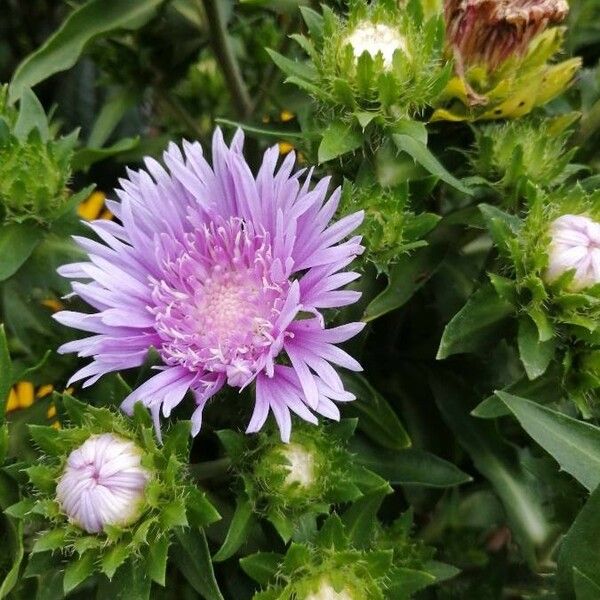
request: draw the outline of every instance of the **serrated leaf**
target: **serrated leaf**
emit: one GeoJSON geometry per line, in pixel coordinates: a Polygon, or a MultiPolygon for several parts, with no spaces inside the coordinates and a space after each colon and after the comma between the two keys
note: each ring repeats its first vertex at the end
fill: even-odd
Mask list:
{"type": "Polygon", "coordinates": [[[224,541],[221,547],[213,557],[213,561],[217,562],[221,562],[233,556],[245,542],[250,528],[254,522],[253,507],[248,498],[240,497],[237,502],[235,511],[224,541]]]}
{"type": "Polygon", "coordinates": [[[104,551],[100,562],[101,570],[109,579],[112,579],[118,568],[123,564],[130,554],[130,551],[127,544],[121,543],[122,544],[117,544],[104,551]]]}
{"type": "Polygon", "coordinates": [[[180,527],[184,527],[188,525],[187,516],[186,505],[183,499],[177,499],[162,507],[160,516],[162,525],[166,528],[180,527]]]}
{"type": "Polygon", "coordinates": [[[355,150],[363,145],[363,137],[361,132],[342,122],[337,121],[331,123],[324,132],[318,150],[318,159],[319,163],[323,163],[355,150]]]}
{"type": "Polygon", "coordinates": [[[550,454],[554,457],[561,467],[575,478],[590,491],[595,489],[600,482],[600,428],[588,423],[583,422],[526,399],[499,391],[496,393],[512,412],[529,435],[550,454]]]}
{"type": "Polygon", "coordinates": [[[66,538],[66,529],[55,529],[46,532],[36,539],[31,552],[33,554],[41,552],[52,551],[62,547],[66,538]]]}

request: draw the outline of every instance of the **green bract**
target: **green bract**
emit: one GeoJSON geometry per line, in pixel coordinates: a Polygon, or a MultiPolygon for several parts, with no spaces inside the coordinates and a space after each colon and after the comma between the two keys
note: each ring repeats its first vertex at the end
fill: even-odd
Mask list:
{"type": "Polygon", "coordinates": [[[389,528],[385,529],[375,521],[375,515],[386,492],[379,490],[355,505],[340,517],[331,515],[311,540],[303,543],[292,543],[284,557],[273,553],[257,553],[240,560],[241,567],[265,589],[254,596],[254,600],[327,600],[331,598],[338,600],[403,600],[413,597],[414,593],[432,584],[454,576],[459,571],[447,565],[431,560],[433,550],[423,545],[417,544],[409,537],[413,518],[408,512],[389,528]],[[361,518],[371,518],[370,523],[360,526],[357,521],[361,518]]]}
{"type": "Polygon", "coordinates": [[[564,215],[586,216],[594,221],[600,221],[600,190],[590,194],[578,186],[547,193],[533,187],[528,188],[528,212],[521,218],[488,205],[480,207],[490,234],[498,251],[498,263],[495,272],[489,273],[490,283],[475,293],[446,327],[437,357],[442,358],[458,352],[479,348],[483,340],[510,317],[516,317],[518,322],[517,345],[521,361],[527,377],[532,380],[542,377],[553,363],[560,367],[564,389],[586,417],[592,413],[600,386],[600,374],[598,356],[600,349],[600,284],[576,290],[573,286],[574,271],[570,270],[552,281],[547,275],[551,237],[550,227],[555,220],[564,215]],[[486,337],[479,340],[474,335],[483,335],[485,329],[486,337]]]}
{"type": "Polygon", "coordinates": [[[382,188],[378,186],[354,186],[346,184],[341,204],[343,214],[349,214],[359,210],[364,210],[365,216],[360,232],[365,242],[367,260],[373,263],[379,272],[389,273],[389,268],[402,256],[417,248],[428,245],[423,238],[434,228],[441,218],[433,213],[422,213],[416,214],[410,209],[409,190],[408,183],[394,188],[382,188]]]}
{"type": "Polygon", "coordinates": [[[31,436],[42,453],[39,463],[25,469],[32,487],[31,496],[7,509],[10,515],[34,522],[42,519],[47,528],[36,539],[31,552],[37,558],[29,567],[33,575],[49,578],[55,572],[64,572],[63,586],[65,594],[97,571],[112,579],[118,569],[134,566],[146,574],[148,580],[164,585],[168,549],[174,533],[188,527],[202,527],[220,519],[219,515],[203,493],[186,478],[188,460],[190,422],[179,422],[166,434],[163,445],[158,445],[150,418],[143,408],[137,406],[132,420],[105,408],[96,408],[82,403],[65,394],[62,400],[71,424],[64,428],[30,426],[31,436]],[[134,443],[142,453],[141,465],[150,475],[136,521],[124,526],[106,525],[101,533],[90,534],[71,522],[62,512],[56,498],[56,485],[65,468],[67,456],[92,436],[109,432],[134,443]]]}
{"type": "Polygon", "coordinates": [[[18,111],[6,103],[7,87],[0,90],[0,222],[21,222],[28,219],[33,219],[42,223],[48,223],[59,217],[69,195],[68,185],[71,175],[71,162],[76,142],[77,133],[55,139],[51,131],[45,112],[33,92],[28,90],[23,94],[18,111]]]}
{"type": "Polygon", "coordinates": [[[272,51],[272,58],[288,76],[287,80],[305,90],[326,108],[364,127],[374,119],[382,123],[421,114],[437,97],[448,81],[452,67],[443,61],[444,36],[442,19],[436,16],[425,22],[415,3],[402,8],[392,0],[385,0],[369,5],[363,0],[352,1],[347,18],[338,17],[330,8],[324,6],[322,16],[305,7],[302,12],[310,32],[310,37],[299,35],[292,36],[310,56],[307,63],[294,62],[272,51]],[[356,40],[356,35],[366,38],[360,45],[356,40]],[[385,50],[377,52],[381,45],[385,50]]]}
{"type": "Polygon", "coordinates": [[[346,443],[356,426],[356,420],[345,420],[339,423],[324,424],[318,426],[299,424],[295,426],[289,445],[282,442],[276,433],[262,434],[249,438],[229,431],[222,431],[219,435],[233,462],[233,468],[238,474],[243,486],[241,504],[252,506],[252,511],[270,521],[284,540],[289,540],[300,528],[314,528],[316,516],[330,512],[331,505],[357,500],[368,490],[385,484],[384,480],[362,466],[356,465],[346,443]]]}
{"type": "Polygon", "coordinates": [[[532,183],[540,188],[549,190],[564,184],[567,179],[584,167],[570,164],[577,148],[568,149],[568,141],[572,134],[571,126],[578,118],[579,114],[573,113],[558,117],[545,119],[531,117],[518,120],[482,125],[475,129],[476,143],[469,156],[472,165],[475,172],[489,181],[504,197],[504,204],[517,205],[519,198],[525,194],[528,184],[532,183]]]}

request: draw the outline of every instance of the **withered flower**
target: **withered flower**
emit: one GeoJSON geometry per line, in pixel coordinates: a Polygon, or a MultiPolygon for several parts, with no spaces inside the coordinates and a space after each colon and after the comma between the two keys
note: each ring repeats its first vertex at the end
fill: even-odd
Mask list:
{"type": "Polygon", "coordinates": [[[493,70],[511,56],[524,56],[532,39],[550,25],[561,23],[567,16],[569,9],[566,0],[445,0],[444,9],[448,42],[459,62],[466,66],[478,64],[493,70]]]}

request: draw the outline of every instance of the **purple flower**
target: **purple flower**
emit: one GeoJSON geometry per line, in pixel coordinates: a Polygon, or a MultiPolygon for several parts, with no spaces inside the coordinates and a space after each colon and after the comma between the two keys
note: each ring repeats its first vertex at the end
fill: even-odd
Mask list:
{"type": "Polygon", "coordinates": [[[363,322],[326,329],[322,310],[353,304],[361,294],[341,289],[359,274],[342,270],[363,250],[359,237],[346,238],[362,221],[363,213],[354,213],[329,226],[340,199],[339,187],[326,199],[329,177],[310,187],[312,169],[301,183],[302,170],[292,174],[295,156],[291,152],[277,171],[278,148],[268,149],[255,179],[242,155],[243,135],[239,130],[228,149],[218,128],[213,137],[213,167],[209,166],[198,143],[183,142],[184,153],[173,143],[163,156],[168,172],[150,157],[145,160],[147,171],[129,172],[116,193],[122,202],[108,201],[107,206],[121,222],[97,221],[88,224],[105,244],[77,236],[76,241],[88,253],[90,261],[67,265],[58,272],[75,280],[72,290],[97,310],[93,314],[65,311],[55,314],[59,322],[95,335],[63,345],[60,351],[94,359],[72,377],[71,382],[82,380],[89,386],[106,373],[141,365],[151,345],[157,349],[165,366],[124,400],[122,408],[129,413],[138,400],[150,408],[158,431],[160,408],[166,417],[191,389],[198,405],[192,417],[194,436],[201,429],[202,411],[208,399],[226,385],[241,389],[255,381],[255,406],[247,431],[259,431],[272,410],[284,441],[289,440],[291,425],[290,410],[309,422],[317,423],[314,412],[336,420],[341,415],[333,401],[353,401],[332,365],[360,371],[360,365],[335,344],[348,340],[362,330],[363,322]]]}

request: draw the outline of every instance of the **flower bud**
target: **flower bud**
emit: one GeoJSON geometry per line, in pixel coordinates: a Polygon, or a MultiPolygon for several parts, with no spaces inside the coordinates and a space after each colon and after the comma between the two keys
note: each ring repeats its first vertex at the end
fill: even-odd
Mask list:
{"type": "Polygon", "coordinates": [[[309,488],[315,481],[315,460],[314,453],[301,445],[292,443],[283,447],[281,454],[288,464],[283,467],[287,472],[284,482],[287,487],[296,484],[303,488],[309,488]]]}
{"type": "Polygon", "coordinates": [[[340,592],[336,592],[332,585],[327,581],[322,579],[320,586],[316,592],[312,593],[305,598],[305,600],[354,600],[354,598],[346,589],[342,589],[340,592]]]}
{"type": "Polygon", "coordinates": [[[357,60],[364,52],[368,52],[374,59],[378,54],[382,55],[384,67],[386,70],[392,67],[394,53],[399,50],[408,56],[409,55],[405,38],[395,29],[383,23],[375,23],[368,21],[362,21],[346,38],[344,42],[352,47],[354,55],[357,60]]]}
{"type": "Polygon", "coordinates": [[[132,442],[111,433],[90,436],[80,447],[72,451],[67,460],[66,466],[57,486],[57,499],[62,510],[70,520],[89,533],[97,533],[103,530],[106,525],[121,526],[135,522],[140,515],[140,509],[144,496],[145,487],[150,478],[149,472],[141,466],[142,450],[132,442]]]}
{"type": "Polygon", "coordinates": [[[600,224],[587,216],[567,214],[560,217],[553,221],[550,227],[551,241],[548,266],[545,277],[548,282],[554,281],[566,272],[574,270],[574,277],[569,287],[573,290],[581,290],[600,283],[600,224]]]}

